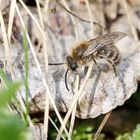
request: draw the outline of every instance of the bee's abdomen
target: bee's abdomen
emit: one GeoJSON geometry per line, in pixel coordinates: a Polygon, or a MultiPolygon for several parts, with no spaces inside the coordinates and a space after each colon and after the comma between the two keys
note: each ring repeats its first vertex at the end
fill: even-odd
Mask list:
{"type": "Polygon", "coordinates": [[[98,51],[97,55],[101,58],[105,58],[111,61],[115,64],[118,64],[120,61],[121,57],[119,51],[116,47],[117,46],[111,46],[104,48],[98,51]]]}
{"type": "Polygon", "coordinates": [[[118,50],[117,50],[112,58],[112,61],[116,64],[118,64],[120,62],[121,56],[118,50]]]}

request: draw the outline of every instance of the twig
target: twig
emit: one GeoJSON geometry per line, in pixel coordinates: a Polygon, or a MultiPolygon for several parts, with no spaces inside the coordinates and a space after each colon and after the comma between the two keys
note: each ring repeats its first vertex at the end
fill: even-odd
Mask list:
{"type": "MultiPolygon", "coordinates": [[[[59,0],[56,0],[57,3],[66,11],[70,14],[77,18],[78,19],[82,21],[87,23],[91,23],[91,22],[80,17],[71,11],[67,9],[64,5],[59,2],[59,0]]],[[[100,26],[98,27],[104,30],[105,28],[101,25],[98,23],[94,21],[92,21],[92,25],[93,24],[100,26]]]]}
{"type": "MultiPolygon", "coordinates": [[[[78,31],[76,25],[75,19],[73,18],[72,14],[69,13],[73,23],[74,27],[75,35],[76,41],[79,41],[78,36],[78,31]]],[[[66,1],[64,0],[62,0],[62,1],[65,6],[62,7],[66,7],[66,8],[69,12],[70,10],[68,6],[66,1]]],[[[58,0],[58,2],[59,2],[59,1],[58,0]]],[[[60,2],[60,4],[61,4],[61,3],[60,2]]]]}
{"type": "Polygon", "coordinates": [[[106,114],[98,129],[97,132],[96,132],[94,137],[93,140],[97,140],[101,132],[107,121],[112,111],[110,111],[110,112],[106,114]]]}

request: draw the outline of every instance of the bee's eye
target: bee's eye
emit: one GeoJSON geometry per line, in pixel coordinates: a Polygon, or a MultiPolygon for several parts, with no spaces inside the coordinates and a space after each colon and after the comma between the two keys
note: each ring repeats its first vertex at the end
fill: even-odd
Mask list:
{"type": "Polygon", "coordinates": [[[71,69],[71,70],[75,71],[77,68],[78,67],[76,63],[71,63],[70,67],[71,69]]]}
{"type": "Polygon", "coordinates": [[[78,66],[76,62],[72,57],[68,56],[67,55],[66,61],[67,59],[67,63],[70,69],[74,71],[78,68],[78,66]]]}

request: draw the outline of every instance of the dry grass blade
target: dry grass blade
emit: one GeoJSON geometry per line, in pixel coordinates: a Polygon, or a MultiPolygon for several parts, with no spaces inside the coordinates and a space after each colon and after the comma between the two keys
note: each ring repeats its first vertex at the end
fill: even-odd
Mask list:
{"type": "Polygon", "coordinates": [[[44,12],[48,12],[48,5],[49,7],[48,3],[49,5],[49,0],[45,0],[44,8],[44,12]]]}
{"type": "MultiPolygon", "coordinates": [[[[79,99],[80,96],[86,84],[86,82],[89,78],[92,68],[92,65],[94,64],[91,64],[86,76],[83,83],[82,84],[78,92],[74,94],[77,94],[74,96],[77,96],[73,98],[76,99],[72,102],[71,106],[68,111],[64,119],[64,123],[66,124],[69,118],[72,111],[73,109],[73,114],[75,114],[75,112],[74,112],[76,108],[76,104],[79,99]]],[[[91,29],[94,29],[92,27],[93,27],[92,23],[94,23],[92,21],[90,8],[89,5],[89,4],[87,1],[88,12],[90,12],[89,14],[90,20],[91,25],[91,29]]],[[[56,139],[59,140],[61,136],[63,131],[62,127],[61,127],[56,139]]],[[[68,5],[67,7],[66,3],[64,3],[67,9],[69,10],[68,5]]],[[[71,131],[73,130],[70,130],[69,140],[70,140],[70,136],[72,132],[71,131]]],[[[77,29],[75,29],[75,33],[77,34],[77,29]]],[[[94,30],[91,30],[92,33],[91,33],[93,36],[93,32],[92,31],[94,30]]],[[[72,16],[74,15],[71,15],[72,19],[74,18],[72,16]]],[[[73,23],[75,23],[74,21],[73,23]]]]}
{"type": "MultiPolygon", "coordinates": [[[[48,126],[49,120],[48,122],[49,118],[48,119],[49,115],[49,98],[47,94],[46,95],[45,104],[44,119],[44,125],[43,136],[42,134],[43,138],[41,139],[47,139],[48,135],[47,137],[48,131],[48,126]]],[[[42,34],[43,41],[42,39],[43,44],[44,56],[45,64],[46,76],[48,73],[48,59],[47,50],[47,46],[46,41],[47,43],[49,41],[47,36],[46,35],[46,39],[43,37],[43,36],[42,34]],[[47,41],[46,40],[47,39],[47,41]]],[[[43,20],[41,9],[39,3],[39,2],[40,1],[36,0],[37,8],[39,16],[40,22],[42,29],[44,29],[44,25],[43,20]]],[[[48,2],[47,0],[48,3],[45,4],[48,5],[49,4],[49,0],[48,2]]],[[[48,15],[45,16],[48,17],[48,15]]]]}
{"type": "MultiPolygon", "coordinates": [[[[43,134],[44,132],[43,136],[44,134],[43,138],[44,136],[46,140],[47,137],[48,129],[48,124],[49,110],[49,98],[47,94],[46,93],[45,105],[44,118],[44,129],[43,134]]],[[[45,64],[46,74],[47,76],[48,66],[48,57],[46,55],[48,54],[44,52],[47,52],[46,46],[47,48],[46,42],[47,41],[43,40],[44,56],[45,64]]]]}
{"type": "MultiPolygon", "coordinates": [[[[75,107],[73,111],[72,112],[72,118],[70,128],[68,139],[70,140],[71,138],[71,136],[73,128],[75,118],[76,108],[76,104],[75,107]]],[[[74,28],[76,41],[80,40],[78,38],[78,31],[76,25],[76,23],[72,15],[70,13],[70,16],[72,20],[74,28]]],[[[76,86],[74,86],[78,88],[79,86],[79,82],[78,82],[79,80],[79,76],[77,76],[76,79],[76,84],[75,82],[76,86]]],[[[70,10],[68,4],[67,6],[67,2],[64,0],[62,0],[63,3],[68,10],[70,10]]],[[[78,90],[75,90],[74,93],[74,94],[78,94],[77,93],[78,90]]],[[[68,117],[70,117],[71,113],[70,113],[68,117]]]]}
{"type": "MultiPolygon", "coordinates": [[[[48,124],[52,123],[57,133],[55,133],[57,135],[56,140],[65,139],[71,140],[72,139],[75,122],[75,116],[84,120],[90,118],[95,118],[102,114],[106,114],[97,131],[95,131],[91,139],[95,140],[99,139],[102,131],[111,113],[109,111],[114,109],[118,106],[123,105],[126,100],[130,98],[132,94],[136,91],[140,75],[139,70],[140,58],[140,53],[134,48],[139,45],[138,33],[140,29],[134,16],[138,16],[137,14],[127,1],[123,1],[117,0],[116,2],[117,6],[122,6],[118,9],[114,10],[116,14],[115,20],[106,14],[105,7],[109,4],[103,1],[99,3],[90,3],[89,0],[85,0],[83,5],[75,3],[74,1],[58,0],[51,1],[47,0],[43,1],[46,4],[40,8],[40,1],[36,0],[36,7],[27,7],[23,0],[19,0],[16,4],[16,0],[12,0],[10,6],[10,13],[8,13],[9,7],[6,10],[6,16],[0,11],[1,37],[0,42],[3,43],[1,49],[2,62],[7,71],[12,78],[13,81],[20,77],[24,74],[24,68],[21,72],[20,66],[24,66],[26,61],[23,59],[24,52],[21,51],[21,47],[16,47],[21,40],[18,40],[15,35],[16,42],[13,41],[12,34],[22,32],[25,29],[25,35],[27,39],[28,47],[27,53],[29,53],[29,78],[29,89],[30,93],[29,109],[31,114],[33,113],[32,118],[39,114],[39,119],[41,118],[41,124],[37,124],[37,128],[40,128],[40,131],[36,131],[36,127],[33,123],[29,115],[27,114],[26,119],[27,123],[29,120],[29,126],[32,130],[32,134],[36,140],[42,139],[44,140],[48,139],[48,131],[50,138],[54,137],[54,133],[51,129],[48,124]],[[112,67],[102,59],[96,62],[87,58],[83,63],[81,59],[80,62],[75,59],[76,71],[72,69],[72,66],[64,58],[66,55],[74,60],[73,50],[80,54],[80,47],[75,43],[70,54],[68,54],[75,39],[77,41],[87,38],[92,38],[94,41],[94,35],[99,35],[99,31],[95,31],[97,26],[94,23],[95,18],[104,24],[110,32],[119,30],[122,32],[127,33],[127,37],[123,41],[119,41],[115,44],[119,51],[116,54],[112,60],[118,60],[116,55],[121,56],[120,62],[112,67]],[[57,61],[68,65],[67,69],[71,70],[67,78],[68,87],[72,86],[70,92],[66,90],[65,73],[65,69],[64,65],[60,66],[48,66],[48,61],[53,62],[57,61]],[[55,116],[61,126],[59,127],[55,121],[53,122],[49,111],[55,113],[55,116]],[[26,29],[26,23],[30,29],[30,37],[26,29]],[[58,111],[67,113],[64,118],[61,117],[61,113],[58,111]],[[72,5],[74,10],[71,10],[68,5],[69,1],[72,5]],[[85,20],[81,18],[84,14],[85,18],[89,17],[90,21],[85,20]],[[9,17],[8,29],[7,26],[7,14],[9,17]],[[42,123],[42,110],[44,114],[42,123]],[[52,11],[48,11],[49,6],[52,11]],[[17,14],[14,18],[15,11],[17,14]],[[16,28],[18,32],[14,32],[16,28]],[[35,10],[35,13],[30,11],[35,10]],[[21,15],[24,14],[24,19],[21,15]],[[6,20],[6,24],[4,25],[5,20],[6,20]],[[38,136],[38,132],[39,132],[40,136],[38,136]],[[40,116],[40,110],[41,112],[41,117],[40,116]],[[81,22],[83,21],[88,23],[81,22]]],[[[17,97],[20,103],[21,110],[24,114],[27,108],[24,103],[24,92],[21,87],[18,92],[17,97]]],[[[99,43],[95,41],[96,43],[86,47],[86,49],[91,46],[96,47],[99,43]]],[[[89,48],[86,56],[88,56],[91,51],[89,48]]],[[[89,132],[92,129],[85,129],[89,132]]],[[[81,53],[86,52],[83,49],[81,53]]],[[[24,118],[22,113],[20,115],[24,118]]],[[[20,33],[20,39],[22,37],[20,33]]]]}
{"type": "Polygon", "coordinates": [[[44,25],[42,15],[41,9],[39,3],[39,1],[37,0],[35,0],[37,5],[37,9],[40,21],[40,22],[42,29],[44,29],[44,25]]]}
{"type": "Polygon", "coordinates": [[[11,62],[10,59],[11,61],[9,46],[8,48],[9,45],[7,35],[5,26],[3,17],[1,11],[0,12],[0,17],[1,29],[3,37],[4,43],[5,54],[8,66],[9,69],[11,69],[11,62]]]}
{"type": "MultiPolygon", "coordinates": [[[[49,117],[49,119],[50,121],[57,131],[58,133],[59,129],[58,128],[52,119],[49,117]]],[[[66,140],[63,136],[61,137],[65,140],[66,140]]]]}
{"type": "Polygon", "coordinates": [[[18,6],[16,4],[16,10],[20,19],[22,25],[24,30],[25,30],[26,35],[30,48],[34,58],[36,64],[40,74],[46,90],[46,92],[48,95],[51,102],[53,106],[57,116],[61,124],[67,135],[68,135],[68,132],[64,124],[59,112],[58,111],[53,99],[48,86],[46,82],[45,78],[43,74],[37,58],[35,52],[34,48],[33,47],[29,36],[26,30],[25,25],[21,16],[18,6]]]}
{"type": "MultiPolygon", "coordinates": [[[[6,28],[5,27],[4,22],[1,11],[0,12],[0,18],[1,28],[3,36],[4,43],[5,51],[7,62],[7,64],[10,70],[12,77],[13,80],[15,80],[15,77],[13,73],[11,65],[11,60],[10,62],[11,58],[10,51],[8,47],[9,46],[8,39],[6,32],[6,28]]],[[[33,132],[36,137],[35,136],[36,140],[38,140],[38,136],[36,135],[34,127],[31,120],[29,116],[27,116],[27,119],[29,123],[29,125],[32,129],[33,132]]],[[[19,95],[21,94],[17,94],[21,107],[25,113],[26,108],[21,96],[19,95]]]]}
{"type": "Polygon", "coordinates": [[[132,10],[131,9],[126,1],[127,0],[120,1],[122,0],[119,0],[120,6],[121,4],[124,9],[127,17],[127,18],[131,31],[135,40],[135,41],[139,41],[137,34],[136,28],[134,26],[132,22],[133,20],[132,14],[132,10]]]}
{"type": "Polygon", "coordinates": [[[110,112],[106,114],[98,129],[93,139],[93,140],[97,140],[101,132],[107,121],[111,113],[111,110],[110,112]]]}
{"type": "MultiPolygon", "coordinates": [[[[68,140],[71,140],[73,130],[75,121],[76,112],[77,104],[76,104],[74,108],[71,116],[71,120],[70,127],[68,140]]],[[[77,75],[75,83],[74,93],[78,93],[79,83],[79,76],[77,75]]]]}
{"type": "Polygon", "coordinates": [[[47,41],[46,36],[43,29],[42,28],[36,19],[33,15],[28,8],[23,2],[24,1],[20,0],[19,1],[25,10],[31,17],[34,22],[43,36],[45,39],[45,41],[46,39],[47,41]]]}
{"type": "MultiPolygon", "coordinates": [[[[77,102],[84,88],[85,87],[88,80],[90,76],[93,66],[93,64],[90,65],[85,78],[82,84],[81,85],[79,91],[78,89],[78,93],[76,93],[73,97],[74,100],[73,101],[65,117],[63,121],[64,121],[64,124],[66,124],[70,116],[72,111],[74,110],[72,109],[76,106],[75,105],[77,102]]],[[[56,140],[59,140],[61,137],[63,131],[63,127],[61,126],[58,134],[56,140]]]]}
{"type": "Polygon", "coordinates": [[[10,43],[12,31],[13,21],[14,23],[14,18],[15,10],[16,0],[12,0],[11,3],[9,14],[9,18],[8,29],[8,39],[10,43]]]}
{"type": "Polygon", "coordinates": [[[90,22],[91,34],[91,38],[95,37],[94,36],[93,27],[94,29],[92,22],[93,24],[93,20],[90,7],[89,2],[88,0],[85,0],[86,6],[88,11],[90,22]]]}

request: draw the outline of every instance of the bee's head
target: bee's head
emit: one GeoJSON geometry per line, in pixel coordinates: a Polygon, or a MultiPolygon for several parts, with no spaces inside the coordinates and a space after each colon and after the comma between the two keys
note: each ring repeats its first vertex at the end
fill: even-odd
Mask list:
{"type": "Polygon", "coordinates": [[[79,67],[78,66],[76,62],[71,56],[67,56],[66,59],[68,66],[72,71],[77,71],[75,70],[79,67]]]}

